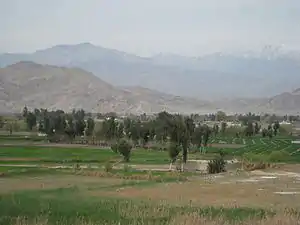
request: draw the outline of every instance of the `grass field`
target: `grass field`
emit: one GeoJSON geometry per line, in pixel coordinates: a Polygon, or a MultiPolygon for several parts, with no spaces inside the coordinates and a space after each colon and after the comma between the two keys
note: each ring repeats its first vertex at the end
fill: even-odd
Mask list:
{"type": "MultiPolygon", "coordinates": [[[[47,171],[40,172],[36,170],[20,175],[15,174],[11,176],[0,178],[0,224],[101,224],[207,224],[223,224],[220,220],[224,220],[231,224],[242,222],[253,224],[257,220],[268,219],[270,224],[275,221],[284,220],[282,224],[296,224],[298,216],[297,211],[300,206],[300,200],[299,195],[279,195],[274,192],[286,189],[294,190],[298,186],[293,183],[293,179],[285,176],[272,180],[266,179],[256,183],[246,182],[249,178],[245,174],[234,177],[223,175],[208,182],[206,177],[199,177],[192,174],[184,174],[189,179],[185,182],[177,180],[166,179],[159,182],[153,179],[144,179],[140,176],[133,179],[127,179],[135,174],[127,171],[127,176],[117,177],[104,177],[96,173],[75,173],[66,170],[47,171]],[[215,220],[214,223],[208,220],[215,220]],[[284,214],[288,210],[289,214],[284,214]],[[276,213],[277,217],[273,218],[276,213]]],[[[167,177],[170,173],[158,173],[153,176],[167,177]]]]}
{"type": "Polygon", "coordinates": [[[163,167],[168,168],[169,161],[168,152],[139,149],[133,150],[130,164],[114,168],[106,168],[108,160],[112,163],[116,162],[122,158],[110,150],[96,147],[56,146],[38,146],[22,145],[18,141],[3,139],[7,143],[15,143],[14,146],[0,145],[0,225],[38,225],[59,224],[63,225],[74,224],[82,225],[105,224],[156,224],[160,225],[221,224],[279,224],[294,225],[299,221],[300,199],[300,166],[296,163],[300,162],[299,146],[291,144],[291,140],[284,138],[277,138],[273,140],[258,138],[247,139],[225,138],[218,137],[211,142],[213,146],[207,147],[207,152],[204,156],[198,152],[189,154],[190,159],[210,159],[221,150],[225,152],[228,158],[242,158],[246,156],[255,160],[283,162],[292,164],[280,164],[275,168],[262,171],[247,172],[238,170],[230,170],[226,173],[213,176],[195,172],[179,172],[148,171],[155,167],[163,167]],[[67,165],[61,169],[52,166],[67,165]]]}

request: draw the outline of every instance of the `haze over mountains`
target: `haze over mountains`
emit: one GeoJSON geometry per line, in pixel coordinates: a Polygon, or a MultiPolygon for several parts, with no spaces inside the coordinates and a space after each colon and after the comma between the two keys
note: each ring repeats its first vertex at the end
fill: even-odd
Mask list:
{"type": "Polygon", "coordinates": [[[216,53],[195,58],[169,54],[160,54],[153,57],[145,58],[115,50],[104,48],[87,43],[75,45],[61,45],[29,54],[0,54],[0,105],[2,110],[10,110],[19,111],[24,104],[34,107],[48,107],[65,109],[80,108],[93,111],[111,111],[132,113],[153,112],[164,110],[175,112],[212,112],[219,109],[229,112],[262,112],[297,113],[300,109],[300,93],[297,89],[300,85],[300,58],[298,52],[282,52],[277,49],[267,48],[259,54],[250,52],[235,54],[216,53]],[[293,93],[285,92],[295,90],[293,93]]]}
{"type": "Polygon", "coordinates": [[[300,53],[296,52],[284,52],[277,48],[267,47],[258,53],[248,52],[244,52],[237,54],[216,53],[199,57],[187,57],[169,54],[162,54],[147,58],[111,49],[95,46],[89,43],[84,43],[76,45],[58,45],[51,48],[37,51],[31,54],[4,54],[0,55],[0,67],[4,67],[20,61],[31,61],[42,64],[46,64],[67,67],[77,67],[93,73],[94,74],[105,81],[117,86],[140,86],[175,95],[193,97],[211,100],[211,99],[249,97],[270,97],[280,93],[297,89],[300,85],[300,53]]]}

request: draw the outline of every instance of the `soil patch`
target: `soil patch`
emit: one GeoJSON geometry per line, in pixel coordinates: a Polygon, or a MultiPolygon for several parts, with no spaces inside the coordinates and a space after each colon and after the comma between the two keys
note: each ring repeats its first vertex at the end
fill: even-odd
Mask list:
{"type": "Polygon", "coordinates": [[[276,179],[254,179],[255,177],[244,177],[244,181],[242,176],[239,180],[235,180],[236,178],[225,177],[220,180],[211,181],[195,180],[183,183],[178,183],[160,184],[155,186],[139,188],[137,187],[128,187],[118,191],[119,192],[108,192],[107,195],[118,196],[125,198],[135,198],[148,199],[158,201],[167,201],[174,204],[191,204],[199,206],[206,206],[204,205],[231,207],[236,206],[253,207],[276,208],[281,209],[285,207],[295,207],[300,208],[300,195],[285,194],[277,194],[284,191],[289,192],[293,190],[293,193],[300,192],[300,187],[294,182],[294,178],[288,177],[284,177],[276,179]]]}

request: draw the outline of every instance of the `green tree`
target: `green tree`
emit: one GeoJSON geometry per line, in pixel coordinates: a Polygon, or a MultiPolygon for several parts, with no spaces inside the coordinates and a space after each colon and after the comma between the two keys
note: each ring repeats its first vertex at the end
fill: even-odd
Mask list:
{"type": "Polygon", "coordinates": [[[3,128],[4,124],[4,120],[2,116],[0,116],[0,128],[3,128]]]}
{"type": "Polygon", "coordinates": [[[222,135],[224,135],[227,127],[227,123],[226,122],[222,122],[221,125],[221,129],[222,135]]]}
{"type": "Polygon", "coordinates": [[[265,127],[262,131],[262,136],[263,138],[267,136],[268,135],[268,131],[265,127]]]}
{"type": "Polygon", "coordinates": [[[248,121],[247,127],[245,129],[245,136],[249,137],[253,136],[254,131],[253,122],[252,121],[248,121]]]}
{"type": "Polygon", "coordinates": [[[125,162],[129,162],[131,153],[132,146],[131,145],[127,140],[123,139],[122,139],[118,141],[117,146],[113,147],[116,148],[119,153],[123,156],[125,162]]]}
{"type": "Polygon", "coordinates": [[[117,130],[117,126],[118,124],[115,117],[109,117],[104,120],[102,124],[102,131],[103,135],[106,140],[110,141],[116,138],[117,130]]]}
{"type": "Polygon", "coordinates": [[[181,150],[181,148],[177,143],[173,143],[171,142],[168,147],[168,151],[170,159],[171,159],[170,161],[170,165],[169,170],[171,170],[173,162],[174,163],[175,163],[181,150]]]}
{"type": "Polygon", "coordinates": [[[95,122],[92,118],[88,118],[87,121],[86,134],[87,136],[91,136],[93,133],[95,126],[95,122]]]}
{"type": "Polygon", "coordinates": [[[213,130],[214,136],[218,136],[217,135],[219,132],[219,126],[220,125],[216,124],[213,126],[213,130]]]}
{"type": "Polygon", "coordinates": [[[35,114],[34,114],[31,112],[27,112],[27,115],[25,119],[26,121],[27,127],[29,131],[32,131],[33,127],[36,126],[36,118],[35,114]]]}
{"type": "Polygon", "coordinates": [[[224,121],[226,118],[226,113],[222,111],[218,111],[216,115],[216,120],[219,121],[224,121]]]}
{"type": "Polygon", "coordinates": [[[198,125],[200,126],[196,127],[192,137],[192,144],[196,145],[198,150],[199,149],[200,149],[203,139],[204,129],[203,130],[202,126],[198,125]]]}
{"type": "Polygon", "coordinates": [[[272,125],[269,125],[268,127],[267,134],[270,139],[273,137],[273,130],[272,125]]]}
{"type": "Polygon", "coordinates": [[[275,123],[273,125],[274,136],[276,136],[278,133],[280,126],[279,122],[277,121],[275,121],[275,123]]]}
{"type": "Polygon", "coordinates": [[[65,129],[65,133],[69,138],[69,139],[71,142],[72,144],[73,139],[74,141],[75,135],[75,130],[74,125],[73,118],[72,116],[68,116],[67,119],[66,127],[65,129]]]}
{"type": "Polygon", "coordinates": [[[117,140],[118,139],[120,139],[124,137],[124,123],[118,123],[116,135],[117,140]]]}
{"type": "Polygon", "coordinates": [[[255,124],[254,128],[255,134],[258,134],[260,130],[260,127],[258,123],[259,122],[255,122],[255,124]]]}
{"type": "Polygon", "coordinates": [[[26,119],[28,114],[28,110],[27,106],[25,106],[22,111],[22,115],[24,119],[25,118],[26,119]]]}
{"type": "Polygon", "coordinates": [[[207,145],[212,132],[208,126],[206,125],[204,126],[203,127],[203,144],[205,148],[207,145]]]}

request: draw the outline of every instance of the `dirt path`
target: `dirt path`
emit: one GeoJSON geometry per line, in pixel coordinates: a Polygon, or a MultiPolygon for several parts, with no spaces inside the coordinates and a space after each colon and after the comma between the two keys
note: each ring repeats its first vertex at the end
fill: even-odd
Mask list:
{"type": "MultiPolygon", "coordinates": [[[[38,168],[59,169],[65,169],[69,168],[69,169],[73,168],[73,165],[61,165],[33,164],[27,165],[29,164],[0,164],[0,167],[17,167],[38,168]]],[[[201,171],[206,171],[207,166],[208,162],[207,160],[189,160],[185,166],[184,166],[187,171],[194,171],[192,172],[201,171]]],[[[150,165],[138,164],[129,164],[128,166],[134,169],[139,170],[145,170],[150,171],[148,170],[157,171],[169,171],[169,164],[158,165],[154,164],[150,165]]],[[[80,168],[87,169],[89,168],[94,169],[100,169],[103,167],[100,165],[94,165],[82,164],[81,163],[80,168]]],[[[123,163],[120,163],[113,166],[116,169],[121,169],[125,168],[123,163]]],[[[236,164],[237,162],[233,160],[229,160],[231,161],[227,161],[228,165],[232,164],[236,164]]],[[[172,166],[172,170],[176,170],[176,166],[174,163],[172,166]]]]}

